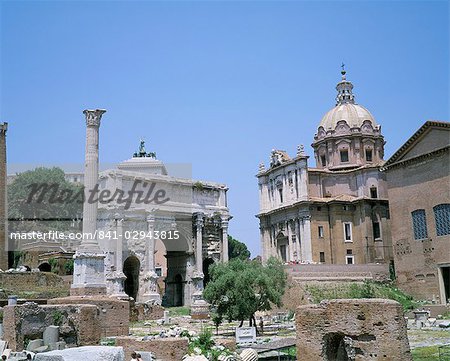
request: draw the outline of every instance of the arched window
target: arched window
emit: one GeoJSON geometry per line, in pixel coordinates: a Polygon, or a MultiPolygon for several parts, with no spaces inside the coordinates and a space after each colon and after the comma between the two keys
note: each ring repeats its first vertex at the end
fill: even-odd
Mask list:
{"type": "Polygon", "coordinates": [[[412,212],[413,229],[414,233],[414,239],[418,240],[428,238],[427,230],[426,217],[425,211],[424,209],[420,209],[412,212]]]}
{"type": "Polygon", "coordinates": [[[442,204],[438,205],[433,208],[435,217],[436,228],[436,232],[437,236],[449,235],[450,233],[450,204],[442,204]]]}

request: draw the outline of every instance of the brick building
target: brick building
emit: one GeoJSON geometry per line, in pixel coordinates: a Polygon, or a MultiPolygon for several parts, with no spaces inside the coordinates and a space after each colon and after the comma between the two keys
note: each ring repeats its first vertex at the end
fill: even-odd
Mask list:
{"type": "Polygon", "coordinates": [[[383,168],[387,177],[391,224],[392,239],[395,251],[395,266],[399,287],[418,298],[441,303],[449,302],[450,296],[450,140],[450,122],[428,121],[420,128],[411,137],[385,164],[383,168]]]}

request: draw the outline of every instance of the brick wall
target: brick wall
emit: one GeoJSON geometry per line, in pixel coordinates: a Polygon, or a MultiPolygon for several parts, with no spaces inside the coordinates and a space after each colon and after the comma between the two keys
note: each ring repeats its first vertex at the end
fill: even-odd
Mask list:
{"type": "Polygon", "coordinates": [[[48,303],[56,305],[57,304],[63,305],[64,304],[88,304],[97,306],[99,309],[99,320],[101,327],[101,336],[103,337],[128,335],[129,331],[130,309],[128,301],[123,301],[107,297],[88,297],[70,296],[72,297],[58,298],[49,300],[48,303]]]}
{"type": "Polygon", "coordinates": [[[351,300],[340,300],[324,301],[318,305],[312,305],[298,306],[296,314],[297,352],[299,360],[317,361],[341,359],[337,356],[346,350],[348,357],[353,353],[355,361],[365,361],[369,360],[376,361],[412,361],[406,331],[406,323],[401,305],[395,301],[379,299],[353,299],[351,300]]]}
{"type": "Polygon", "coordinates": [[[133,351],[146,351],[151,352],[159,359],[166,361],[180,361],[184,355],[188,352],[188,338],[165,338],[145,341],[137,340],[131,337],[118,337],[116,340],[116,346],[121,346],[124,348],[126,360],[128,359],[133,351]]]}

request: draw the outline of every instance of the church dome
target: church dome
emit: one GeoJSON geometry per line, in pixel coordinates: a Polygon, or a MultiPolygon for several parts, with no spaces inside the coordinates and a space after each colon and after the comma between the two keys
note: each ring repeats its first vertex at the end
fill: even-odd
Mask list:
{"type": "Polygon", "coordinates": [[[374,129],[378,126],[372,114],[364,107],[355,103],[355,95],[352,93],[353,85],[350,81],[346,80],[346,71],[342,69],[342,80],[337,84],[336,89],[338,93],[336,99],[336,106],[325,114],[320,123],[319,127],[323,127],[326,131],[335,129],[339,121],[345,121],[350,128],[355,128],[353,127],[361,128],[364,121],[370,121],[374,129]]]}
{"type": "Polygon", "coordinates": [[[374,128],[378,125],[370,112],[364,107],[360,105],[352,103],[344,103],[342,104],[338,104],[332,109],[325,114],[321,121],[319,126],[321,126],[326,130],[335,129],[338,122],[344,120],[351,128],[356,127],[360,128],[365,120],[369,120],[374,128]]]}

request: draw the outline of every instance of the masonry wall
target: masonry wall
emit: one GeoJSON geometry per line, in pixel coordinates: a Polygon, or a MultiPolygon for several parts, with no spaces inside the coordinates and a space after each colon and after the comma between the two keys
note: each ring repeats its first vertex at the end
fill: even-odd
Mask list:
{"type": "Polygon", "coordinates": [[[439,155],[395,167],[386,171],[388,177],[392,234],[395,251],[395,267],[397,276],[398,286],[405,291],[420,299],[446,302],[442,298],[442,291],[440,284],[439,266],[446,265],[450,266],[450,235],[437,236],[433,207],[439,204],[450,203],[449,183],[450,185],[449,153],[445,152],[439,155]],[[414,237],[411,212],[418,209],[424,209],[426,213],[426,218],[428,238],[415,241],[414,237]]]}
{"type": "Polygon", "coordinates": [[[346,354],[353,357],[355,361],[412,361],[406,330],[406,323],[401,305],[395,301],[378,299],[341,300],[324,301],[318,305],[307,305],[298,307],[296,312],[297,356],[299,360],[318,361],[333,361],[346,354]]]}
{"type": "Polygon", "coordinates": [[[52,325],[60,326],[60,336],[67,344],[70,347],[90,345],[95,345],[100,342],[101,328],[98,307],[91,305],[38,305],[35,303],[27,303],[22,305],[6,306],[3,309],[3,320],[4,334],[3,339],[8,342],[8,347],[16,351],[22,351],[29,339],[30,340],[42,338],[45,328],[52,325]]]}
{"type": "Polygon", "coordinates": [[[152,352],[156,357],[158,359],[166,361],[180,361],[188,351],[188,338],[168,338],[142,341],[131,337],[118,337],[116,340],[116,346],[122,346],[124,349],[126,360],[130,357],[131,353],[135,351],[145,351],[152,352]]]}
{"type": "Polygon", "coordinates": [[[123,301],[107,297],[83,297],[71,296],[71,297],[51,299],[47,303],[55,305],[74,304],[84,304],[95,305],[99,310],[99,320],[101,329],[99,333],[102,337],[129,335],[130,306],[128,301],[123,301]]]}

